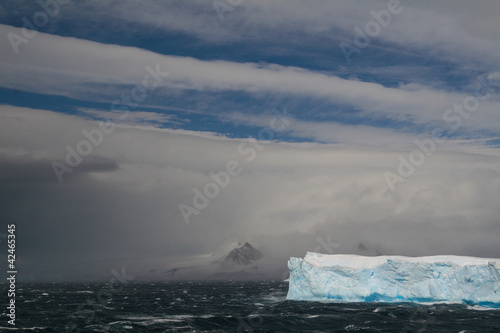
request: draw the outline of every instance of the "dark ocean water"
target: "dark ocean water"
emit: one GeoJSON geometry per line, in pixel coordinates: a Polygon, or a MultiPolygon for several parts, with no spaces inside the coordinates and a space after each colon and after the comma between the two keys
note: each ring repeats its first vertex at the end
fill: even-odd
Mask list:
{"type": "MultiPolygon", "coordinates": [[[[285,300],[288,284],[281,282],[165,282],[143,283],[127,281],[123,284],[91,283],[21,283],[17,285],[16,300],[16,326],[7,325],[7,310],[4,302],[0,332],[456,332],[500,332],[500,310],[488,310],[460,305],[437,304],[433,305],[400,304],[332,303],[289,301],[285,300]]],[[[6,285],[2,284],[2,295],[7,295],[6,285]]]]}

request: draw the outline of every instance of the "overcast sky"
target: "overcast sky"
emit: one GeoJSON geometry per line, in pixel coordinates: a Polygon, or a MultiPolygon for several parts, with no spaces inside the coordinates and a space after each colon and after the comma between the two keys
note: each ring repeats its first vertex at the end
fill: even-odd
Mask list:
{"type": "Polygon", "coordinates": [[[359,249],[376,249],[379,253],[417,256],[439,254],[500,257],[500,3],[496,1],[256,1],[252,0],[178,1],[55,1],[40,2],[15,0],[0,3],[0,233],[6,234],[7,224],[16,223],[19,270],[26,279],[74,276],[77,265],[110,271],[119,259],[165,267],[193,256],[215,252],[234,241],[249,242],[284,265],[289,256],[304,256],[306,251],[333,252],[321,243],[336,242],[334,253],[361,253],[359,249]]]}

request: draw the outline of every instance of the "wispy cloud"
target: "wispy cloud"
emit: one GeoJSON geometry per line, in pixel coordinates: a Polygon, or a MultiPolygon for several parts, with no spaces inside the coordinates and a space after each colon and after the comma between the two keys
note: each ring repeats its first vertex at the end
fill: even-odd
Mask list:
{"type": "MultiPolygon", "coordinates": [[[[386,117],[418,123],[427,123],[441,119],[444,112],[452,105],[465,99],[468,95],[463,93],[440,90],[420,85],[405,85],[398,87],[386,87],[378,83],[351,80],[299,68],[273,64],[239,63],[224,61],[205,61],[187,57],[178,57],[162,55],[136,48],[102,44],[83,40],[41,34],[26,47],[30,50],[17,57],[5,44],[0,54],[4,60],[0,66],[5,79],[2,83],[4,87],[48,94],[64,95],[79,99],[93,100],[97,96],[117,96],[120,89],[141,81],[144,75],[143,68],[155,64],[158,71],[170,72],[169,79],[162,82],[163,91],[158,92],[168,94],[168,90],[181,90],[205,92],[243,91],[249,94],[271,93],[304,97],[323,98],[337,104],[359,109],[370,118],[386,117]]],[[[499,115],[496,111],[500,105],[495,97],[481,103],[481,117],[473,117],[464,125],[475,130],[484,129],[499,131],[499,115]]],[[[13,27],[1,26],[0,33],[4,34],[10,31],[21,32],[13,27]]]]}

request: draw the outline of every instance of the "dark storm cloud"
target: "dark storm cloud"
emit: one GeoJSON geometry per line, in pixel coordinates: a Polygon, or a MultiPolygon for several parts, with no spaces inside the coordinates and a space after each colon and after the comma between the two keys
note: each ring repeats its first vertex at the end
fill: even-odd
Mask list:
{"type": "MultiPolygon", "coordinates": [[[[0,213],[3,224],[17,222],[19,238],[19,262],[24,268],[26,278],[56,277],[61,278],[106,277],[111,269],[124,265],[141,273],[156,268],[165,269],[192,256],[214,252],[222,244],[233,241],[249,240],[282,267],[290,255],[301,256],[306,251],[330,252],[322,244],[330,241],[341,246],[332,248],[335,253],[356,253],[361,242],[373,253],[417,255],[445,254],[462,254],[500,257],[497,234],[499,214],[497,200],[500,193],[499,157],[487,154],[460,152],[443,152],[430,159],[396,192],[390,192],[382,173],[397,161],[398,152],[351,149],[336,145],[267,143],[251,163],[245,159],[249,156],[238,153],[238,147],[244,140],[230,139],[215,135],[128,125],[116,128],[90,156],[60,183],[51,168],[51,160],[64,161],[64,144],[37,150],[39,154],[53,157],[36,159],[32,153],[14,154],[15,148],[5,144],[13,153],[2,154],[1,193],[3,208],[0,213]],[[242,171],[187,225],[181,217],[178,206],[182,202],[192,205],[193,190],[213,181],[209,173],[224,170],[227,160],[239,160],[242,171]]],[[[53,129],[37,126],[41,116],[55,128],[65,128],[59,140],[70,144],[81,140],[81,128],[90,128],[94,123],[76,116],[62,117],[48,111],[15,109],[8,114],[22,116],[30,137],[20,133],[12,125],[16,118],[2,117],[2,135],[9,137],[14,146],[30,151],[50,140],[53,129]]]]}
{"type": "MultiPolygon", "coordinates": [[[[35,159],[32,154],[26,154],[19,156],[9,156],[0,154],[0,181],[4,186],[11,185],[18,185],[29,184],[33,185],[39,183],[54,183],[56,180],[54,170],[51,165],[53,161],[46,159],[35,159]]],[[[69,178],[82,176],[87,173],[96,172],[110,172],[115,170],[119,167],[117,162],[105,158],[101,156],[90,156],[83,160],[81,165],[72,172],[69,178]]],[[[55,162],[65,163],[63,160],[55,162]]]]}

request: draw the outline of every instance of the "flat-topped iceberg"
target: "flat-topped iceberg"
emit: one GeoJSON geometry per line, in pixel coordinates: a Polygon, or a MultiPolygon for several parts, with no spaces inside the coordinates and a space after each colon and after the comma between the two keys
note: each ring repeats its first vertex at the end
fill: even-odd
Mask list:
{"type": "Polygon", "coordinates": [[[296,300],[333,300],[349,302],[449,302],[500,308],[500,259],[493,259],[458,256],[430,256],[424,257],[380,256],[372,257],[353,255],[327,255],[308,252],[304,259],[291,257],[288,263],[290,273],[287,299],[296,300]]]}

